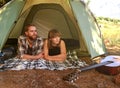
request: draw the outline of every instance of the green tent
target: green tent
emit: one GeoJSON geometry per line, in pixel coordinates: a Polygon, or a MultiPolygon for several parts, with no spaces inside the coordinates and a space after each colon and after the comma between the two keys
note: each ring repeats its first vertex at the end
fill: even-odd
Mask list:
{"type": "MultiPolygon", "coordinates": [[[[93,58],[102,55],[106,54],[106,49],[102,38],[101,33],[95,20],[95,19],[87,7],[82,1],[78,0],[12,0],[0,9],[0,51],[2,51],[3,47],[6,45],[9,40],[13,40],[15,41],[24,31],[23,29],[26,24],[30,23],[34,23],[36,26],[38,30],[38,34],[44,38],[47,38],[48,31],[53,28],[54,28],[58,29],[61,33],[62,35],[62,39],[64,39],[66,44],[67,50],[75,49],[77,52],[78,56],[82,55],[82,56],[86,55],[90,55],[92,59],[93,58]]],[[[16,42],[13,42],[11,41],[11,44],[16,42]]]]}

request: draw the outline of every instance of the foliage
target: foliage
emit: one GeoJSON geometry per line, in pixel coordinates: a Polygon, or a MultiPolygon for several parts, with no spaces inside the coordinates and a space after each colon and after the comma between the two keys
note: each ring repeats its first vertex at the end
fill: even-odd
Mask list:
{"type": "Polygon", "coordinates": [[[98,17],[96,18],[98,22],[106,22],[104,21],[108,22],[111,22],[116,24],[120,23],[120,19],[114,19],[102,17],[98,17]]]}

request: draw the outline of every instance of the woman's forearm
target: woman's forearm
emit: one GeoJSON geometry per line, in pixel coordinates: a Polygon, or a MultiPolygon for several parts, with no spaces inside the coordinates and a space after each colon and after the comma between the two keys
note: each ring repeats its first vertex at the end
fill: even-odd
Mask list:
{"type": "Polygon", "coordinates": [[[57,55],[53,56],[47,56],[46,58],[47,60],[56,61],[64,61],[66,59],[66,55],[57,55]]]}

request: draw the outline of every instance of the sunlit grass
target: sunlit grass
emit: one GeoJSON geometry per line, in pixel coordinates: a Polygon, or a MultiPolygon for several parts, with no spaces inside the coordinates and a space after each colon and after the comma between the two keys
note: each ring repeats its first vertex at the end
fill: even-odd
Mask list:
{"type": "Polygon", "coordinates": [[[120,25],[118,22],[117,24],[110,22],[102,22],[98,24],[102,25],[101,26],[101,31],[103,35],[103,37],[106,42],[104,43],[108,42],[106,43],[109,43],[109,45],[114,46],[115,45],[120,47],[120,25]]]}

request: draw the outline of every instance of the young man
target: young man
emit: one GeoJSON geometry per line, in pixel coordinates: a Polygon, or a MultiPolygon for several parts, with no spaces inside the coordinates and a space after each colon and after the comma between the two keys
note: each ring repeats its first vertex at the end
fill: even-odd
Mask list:
{"type": "Polygon", "coordinates": [[[28,24],[25,28],[25,35],[21,35],[18,39],[18,54],[19,58],[23,59],[27,59],[32,60],[43,58],[43,39],[42,38],[38,36],[37,30],[35,26],[36,25],[31,24],[28,24]]]}

